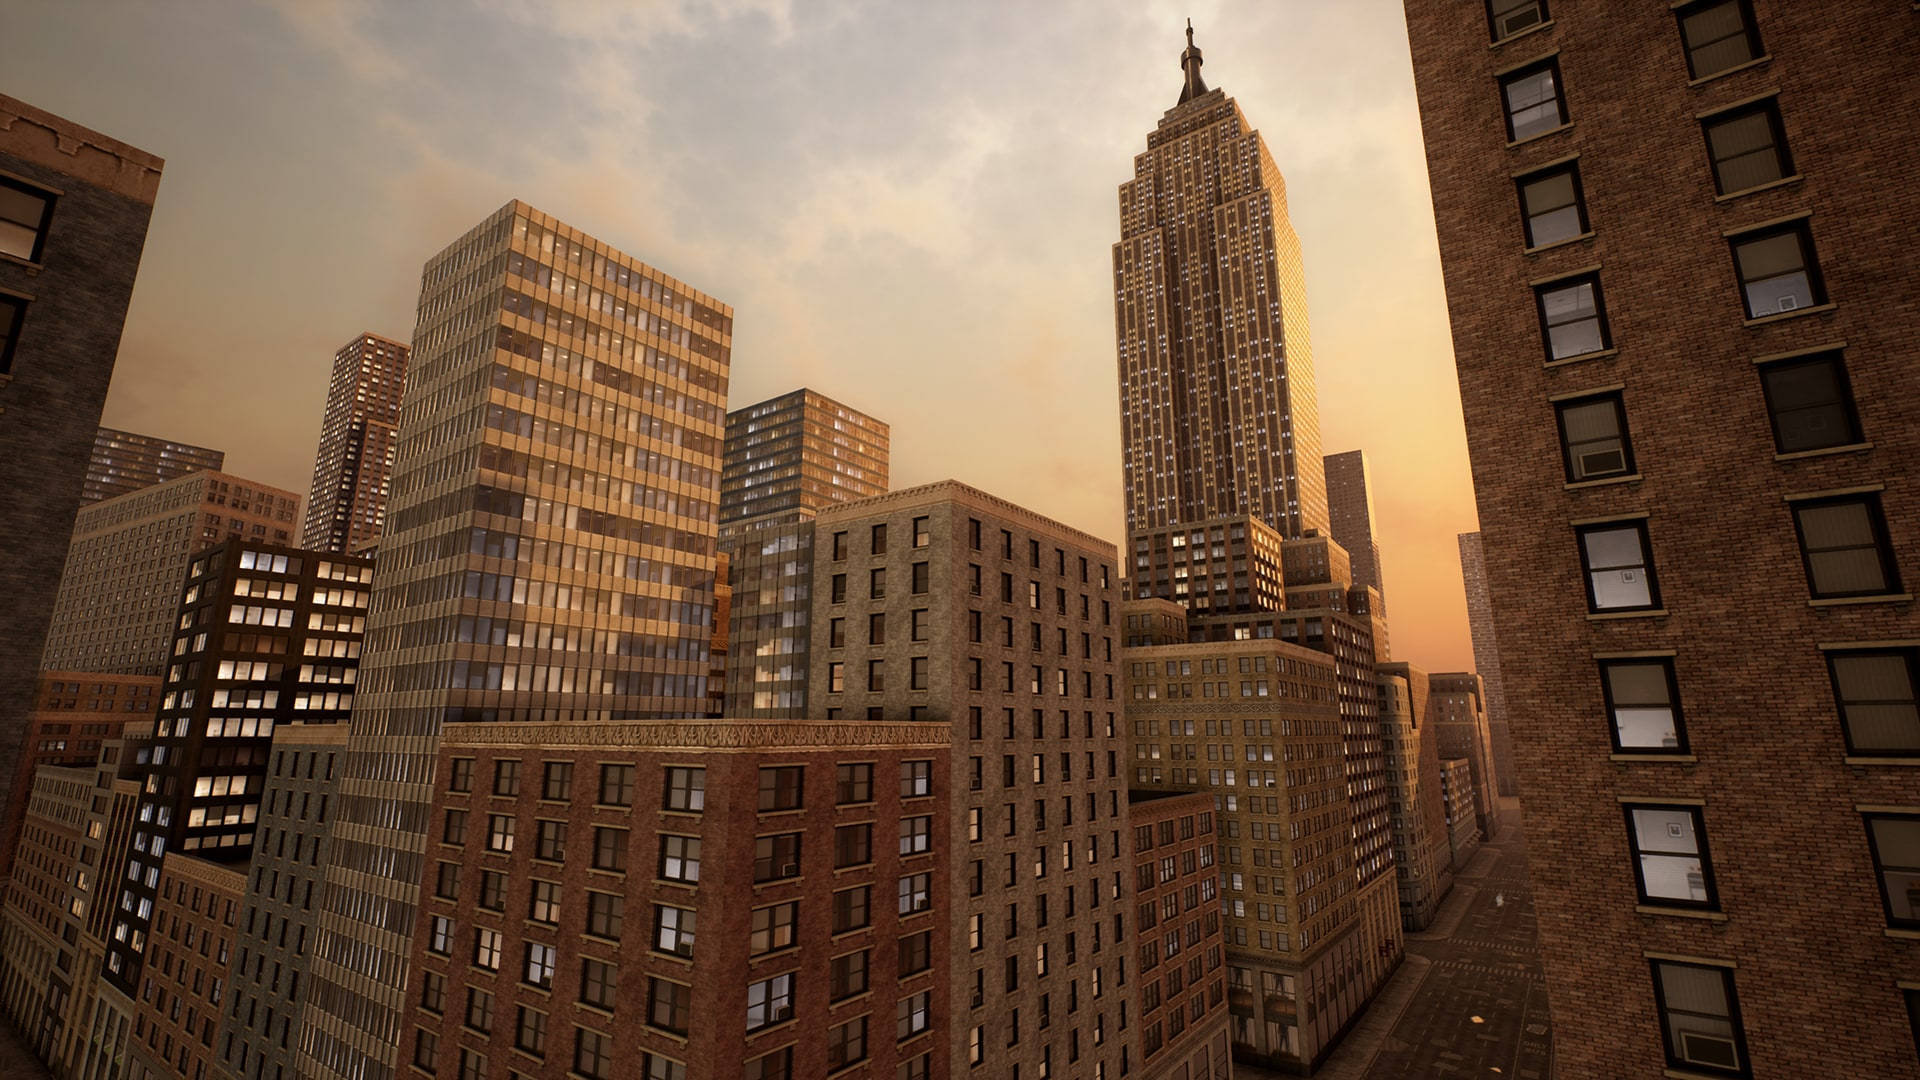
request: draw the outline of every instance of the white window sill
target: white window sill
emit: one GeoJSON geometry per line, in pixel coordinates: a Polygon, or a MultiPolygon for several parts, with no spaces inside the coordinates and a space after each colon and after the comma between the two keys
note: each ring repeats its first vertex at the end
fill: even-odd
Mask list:
{"type": "Polygon", "coordinates": [[[1761,317],[1744,319],[1743,325],[1749,327],[1758,327],[1805,316],[1832,312],[1837,307],[1833,302],[1827,303],[1761,317]]]}

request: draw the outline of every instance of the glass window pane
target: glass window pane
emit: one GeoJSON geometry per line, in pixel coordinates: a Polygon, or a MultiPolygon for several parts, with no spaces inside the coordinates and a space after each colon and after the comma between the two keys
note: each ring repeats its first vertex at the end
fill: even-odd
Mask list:
{"type": "Polygon", "coordinates": [[[1877,860],[1880,867],[1891,918],[1900,922],[1920,922],[1920,817],[1880,817],[1869,820],[1869,827],[1877,860]]]}
{"type": "Polygon", "coordinates": [[[1594,570],[1622,567],[1638,567],[1644,563],[1638,527],[1628,526],[1619,528],[1596,529],[1583,534],[1590,569],[1594,570]]]}
{"type": "Polygon", "coordinates": [[[1798,233],[1787,232],[1740,242],[1736,247],[1742,277],[1749,282],[1759,279],[1802,269],[1804,265],[1798,233]]]}

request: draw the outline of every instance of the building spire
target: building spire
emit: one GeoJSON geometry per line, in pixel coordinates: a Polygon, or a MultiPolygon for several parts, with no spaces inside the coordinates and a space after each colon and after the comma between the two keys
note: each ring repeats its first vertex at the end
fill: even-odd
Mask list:
{"type": "Polygon", "coordinates": [[[1203,62],[1201,52],[1194,44],[1193,39],[1194,31],[1189,17],[1186,28],[1187,46],[1181,56],[1181,65],[1185,76],[1185,80],[1179,103],[1184,103],[1207,92],[1207,87],[1199,72],[1203,62]]]}

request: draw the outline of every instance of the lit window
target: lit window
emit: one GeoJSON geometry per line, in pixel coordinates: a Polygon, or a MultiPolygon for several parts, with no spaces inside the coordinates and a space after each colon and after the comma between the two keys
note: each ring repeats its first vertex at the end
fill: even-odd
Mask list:
{"type": "Polygon", "coordinates": [[[1560,92],[1560,77],[1556,59],[1551,58],[1500,77],[1500,83],[1505,109],[1509,141],[1517,141],[1552,130],[1565,124],[1568,119],[1565,102],[1560,92]]]}
{"type": "Polygon", "coordinates": [[[1825,304],[1827,299],[1805,220],[1731,237],[1730,243],[1747,315],[1751,318],[1760,318],[1825,304]]]}
{"type": "Polygon", "coordinates": [[[1568,163],[1517,179],[1517,187],[1521,201],[1525,240],[1528,247],[1540,247],[1578,237],[1589,230],[1577,165],[1568,163]]]}
{"type": "Polygon", "coordinates": [[[1589,610],[1595,612],[1645,610],[1659,607],[1659,595],[1651,561],[1645,520],[1580,527],[1576,530],[1587,587],[1589,610]]]}
{"type": "Polygon", "coordinates": [[[1610,347],[1611,341],[1598,274],[1588,274],[1536,287],[1536,298],[1547,361],[1558,361],[1600,352],[1610,347]]]}
{"type": "Polygon", "coordinates": [[[1626,805],[1625,810],[1639,900],[1644,904],[1671,905],[1712,909],[1718,906],[1700,808],[1695,806],[1663,805],[1626,805]]]}

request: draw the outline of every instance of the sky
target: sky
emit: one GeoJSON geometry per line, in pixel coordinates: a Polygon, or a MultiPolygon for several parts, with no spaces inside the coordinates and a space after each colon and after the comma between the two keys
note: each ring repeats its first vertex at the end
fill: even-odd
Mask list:
{"type": "Polygon", "coordinates": [[[9,0],[0,21],[0,90],[167,159],[103,423],[225,450],[229,472],[306,494],[333,351],[363,330],[409,340],[424,260],[511,198],[519,198],[733,305],[732,407],[807,385],[891,423],[895,487],[954,477],[1117,543],[1124,538],[1110,261],[1119,230],[1117,191],[1162,113],[1177,102],[1185,20],[1192,17],[1208,83],[1235,97],[1284,172],[1290,217],[1302,240],[1325,452],[1365,449],[1371,466],[1394,657],[1435,671],[1472,668],[1455,534],[1477,528],[1402,8],[1398,0],[1050,0],[1040,3],[819,0],[167,0],[9,0]]]}

